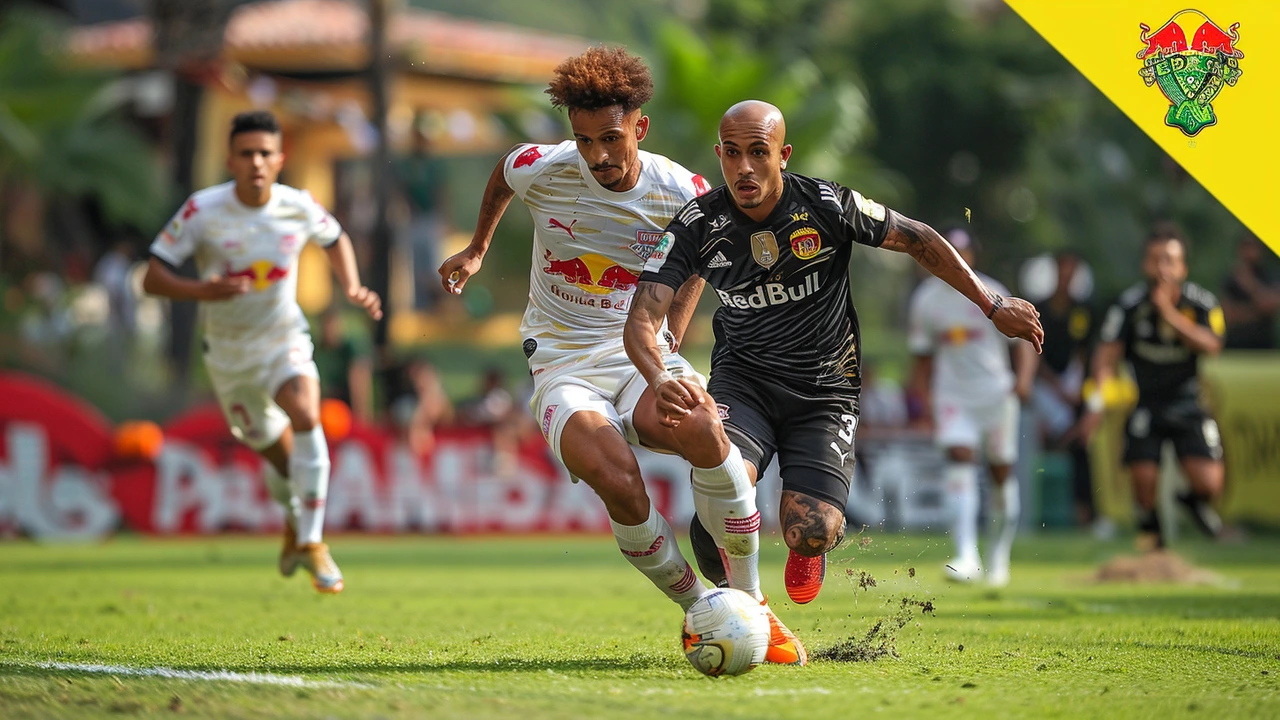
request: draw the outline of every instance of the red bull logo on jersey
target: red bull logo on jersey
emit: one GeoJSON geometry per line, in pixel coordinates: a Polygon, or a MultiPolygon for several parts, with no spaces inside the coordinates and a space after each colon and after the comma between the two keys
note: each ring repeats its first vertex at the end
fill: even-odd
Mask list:
{"type": "Polygon", "coordinates": [[[1194,10],[1185,10],[1176,14],[1154,33],[1146,23],[1140,23],[1140,40],[1144,44],[1135,57],[1144,62],[1139,74],[1148,87],[1156,84],[1170,103],[1165,119],[1166,126],[1179,128],[1186,136],[1194,136],[1205,128],[1216,124],[1218,120],[1211,103],[1224,87],[1235,86],[1242,74],[1239,63],[1245,54],[1235,46],[1240,41],[1239,22],[1233,24],[1225,31],[1201,12],[1194,10]]]}
{"type": "Polygon", "coordinates": [[[617,301],[606,298],[592,297],[622,292],[632,292],[640,280],[638,274],[608,258],[597,254],[589,253],[563,260],[554,257],[551,252],[545,250],[543,272],[559,278],[564,284],[558,283],[551,285],[552,293],[563,300],[586,306],[619,309],[624,309],[625,301],[617,301]],[[568,286],[582,292],[585,296],[570,292],[568,286]]]}
{"type": "Polygon", "coordinates": [[[233,270],[229,264],[226,269],[226,277],[231,278],[244,277],[249,279],[252,283],[252,289],[256,291],[263,291],[288,275],[289,269],[280,267],[267,260],[258,260],[239,270],[233,270]]]}
{"type": "Polygon", "coordinates": [[[772,282],[757,286],[749,293],[731,293],[717,289],[716,292],[725,306],[743,309],[760,309],[802,300],[816,293],[820,287],[820,280],[817,271],[806,276],[802,285],[788,286],[779,282],[772,282]]]}

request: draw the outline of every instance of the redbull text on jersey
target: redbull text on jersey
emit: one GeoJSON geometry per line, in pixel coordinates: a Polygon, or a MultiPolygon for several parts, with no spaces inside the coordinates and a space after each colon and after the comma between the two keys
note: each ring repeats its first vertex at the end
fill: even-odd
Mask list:
{"type": "Polygon", "coordinates": [[[820,284],[818,273],[814,272],[806,276],[802,285],[788,287],[782,283],[772,282],[757,286],[750,294],[734,294],[718,289],[716,291],[724,305],[741,309],[759,309],[805,299],[818,291],[820,284]]]}

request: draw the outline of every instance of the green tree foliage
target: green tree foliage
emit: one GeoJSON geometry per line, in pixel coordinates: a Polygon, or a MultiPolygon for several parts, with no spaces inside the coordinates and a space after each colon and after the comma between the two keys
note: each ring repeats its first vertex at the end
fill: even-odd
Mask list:
{"type": "Polygon", "coordinates": [[[150,232],[163,218],[163,195],[151,148],[117,112],[123,101],[111,75],[70,67],[58,56],[63,30],[48,17],[31,11],[14,10],[0,17],[0,187],[22,185],[34,188],[50,208],[61,202],[90,198],[97,199],[108,223],[133,227],[150,232]]]}

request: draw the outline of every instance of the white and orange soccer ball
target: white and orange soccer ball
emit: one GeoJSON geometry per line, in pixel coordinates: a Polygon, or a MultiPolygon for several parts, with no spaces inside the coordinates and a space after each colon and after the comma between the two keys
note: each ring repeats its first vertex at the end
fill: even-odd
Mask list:
{"type": "Polygon", "coordinates": [[[695,602],[686,613],[682,634],[684,651],[689,661],[699,672],[712,677],[726,675],[733,676],[745,674],[764,661],[770,638],[770,625],[766,609],[761,603],[742,591],[722,588],[711,591],[695,602]]]}

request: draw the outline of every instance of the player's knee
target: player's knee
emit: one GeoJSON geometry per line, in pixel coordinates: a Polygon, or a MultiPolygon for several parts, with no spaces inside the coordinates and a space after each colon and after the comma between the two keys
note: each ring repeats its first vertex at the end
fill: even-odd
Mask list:
{"type": "Polygon", "coordinates": [[[680,446],[681,454],[692,464],[699,467],[713,467],[719,464],[728,451],[729,442],[714,406],[708,407],[709,403],[705,403],[693,409],[690,414],[681,420],[680,424],[673,432],[680,446]]]}
{"type": "Polygon", "coordinates": [[[967,463],[975,462],[975,454],[973,448],[958,446],[947,448],[946,452],[948,460],[952,462],[967,463]]]}

